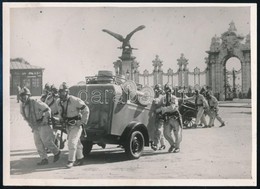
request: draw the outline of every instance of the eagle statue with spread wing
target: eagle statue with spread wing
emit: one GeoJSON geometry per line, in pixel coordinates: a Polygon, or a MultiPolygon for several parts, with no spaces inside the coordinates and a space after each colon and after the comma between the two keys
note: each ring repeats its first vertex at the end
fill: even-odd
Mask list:
{"type": "Polygon", "coordinates": [[[126,52],[127,52],[131,54],[133,48],[132,48],[130,44],[130,40],[134,33],[136,33],[136,32],[141,30],[145,28],[145,27],[146,26],[142,25],[138,27],[128,34],[125,38],[121,35],[110,31],[105,29],[102,30],[102,31],[107,33],[114,37],[121,42],[122,42],[122,47],[121,45],[120,49],[123,49],[123,55],[125,51],[126,52]]]}

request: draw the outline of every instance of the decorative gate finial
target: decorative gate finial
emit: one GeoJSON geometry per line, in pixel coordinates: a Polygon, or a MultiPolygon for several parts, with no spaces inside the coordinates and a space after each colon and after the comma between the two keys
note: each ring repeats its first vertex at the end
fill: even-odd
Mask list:
{"type": "Polygon", "coordinates": [[[178,63],[177,64],[179,65],[179,69],[181,69],[182,71],[182,69],[185,70],[186,70],[188,62],[188,59],[185,58],[183,53],[181,53],[181,56],[178,60],[177,58],[178,63]]]}
{"type": "Polygon", "coordinates": [[[163,64],[162,63],[162,59],[161,61],[158,55],[156,55],[155,60],[151,61],[153,62],[154,70],[157,71],[161,71],[161,68],[163,64]]]}

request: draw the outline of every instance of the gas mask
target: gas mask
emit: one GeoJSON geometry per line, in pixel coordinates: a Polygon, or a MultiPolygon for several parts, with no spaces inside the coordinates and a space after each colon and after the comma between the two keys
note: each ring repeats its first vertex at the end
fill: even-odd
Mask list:
{"type": "Polygon", "coordinates": [[[59,96],[61,100],[62,101],[66,101],[67,100],[69,95],[68,92],[69,91],[64,90],[60,90],[59,92],[59,96]]]}

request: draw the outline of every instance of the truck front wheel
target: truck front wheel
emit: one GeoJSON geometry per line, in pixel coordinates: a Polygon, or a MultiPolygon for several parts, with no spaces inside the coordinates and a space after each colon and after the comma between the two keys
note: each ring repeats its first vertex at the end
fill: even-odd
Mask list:
{"type": "Polygon", "coordinates": [[[124,147],[125,147],[125,151],[129,158],[132,159],[137,159],[142,155],[144,147],[144,139],[143,134],[139,131],[133,131],[127,140],[124,147]]]}
{"type": "Polygon", "coordinates": [[[85,158],[91,151],[93,146],[93,142],[91,141],[82,141],[83,149],[83,154],[85,158]]]}

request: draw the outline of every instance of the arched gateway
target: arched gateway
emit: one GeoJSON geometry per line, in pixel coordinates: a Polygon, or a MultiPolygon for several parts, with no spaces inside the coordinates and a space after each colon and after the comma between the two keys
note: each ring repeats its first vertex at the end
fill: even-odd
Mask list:
{"type": "Polygon", "coordinates": [[[206,59],[207,68],[206,69],[206,85],[211,87],[214,94],[216,96],[221,100],[226,100],[226,88],[227,76],[226,63],[230,58],[235,57],[239,59],[241,63],[242,83],[242,93],[243,97],[247,96],[248,92],[251,88],[251,60],[250,51],[251,53],[250,44],[250,35],[248,34],[244,40],[243,36],[237,34],[237,30],[233,21],[232,21],[228,30],[222,34],[220,38],[216,36],[213,37],[211,43],[210,50],[205,52],[209,53],[206,59]]]}

